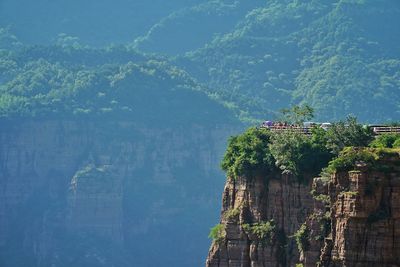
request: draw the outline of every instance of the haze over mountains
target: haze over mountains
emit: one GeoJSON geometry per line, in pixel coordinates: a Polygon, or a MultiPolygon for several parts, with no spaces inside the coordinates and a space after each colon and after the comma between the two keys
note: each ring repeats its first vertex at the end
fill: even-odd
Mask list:
{"type": "Polygon", "coordinates": [[[396,0],[344,0],[332,1],[192,0],[149,1],[141,0],[60,0],[54,1],[0,0],[0,115],[2,122],[0,181],[0,231],[9,234],[0,241],[0,265],[11,266],[70,266],[101,266],[120,258],[116,266],[129,266],[135,257],[137,266],[201,266],[208,248],[207,231],[218,219],[219,199],[224,180],[218,166],[228,136],[243,129],[245,125],[276,117],[279,110],[294,104],[307,103],[315,108],[316,120],[339,120],[351,113],[366,123],[400,120],[400,2],[396,0]],[[103,183],[96,194],[96,180],[87,179],[94,172],[109,173],[109,164],[112,171],[109,177],[118,177],[116,184],[103,183]],[[86,254],[72,249],[88,235],[88,228],[93,242],[82,247],[96,246],[86,254]],[[120,212],[99,216],[90,212],[107,204],[120,212]],[[41,195],[37,210],[25,215],[31,201],[36,195],[41,195]],[[69,191],[75,177],[82,177],[83,190],[69,191]],[[93,192],[100,199],[98,203],[85,204],[93,192]],[[52,161],[40,159],[46,153],[53,155],[52,161]],[[96,227],[99,218],[107,223],[101,227],[96,227]],[[56,242],[60,235],[64,237],[65,244],[56,242]],[[19,252],[23,254],[20,261],[13,261],[19,252]],[[50,202],[57,203],[56,208],[46,206],[50,202]],[[72,153],[77,143],[82,146],[72,153]],[[120,167],[126,171],[114,173],[120,167]],[[106,240],[106,246],[96,240],[106,240]],[[137,156],[126,159],[131,153],[137,156]],[[162,242],[156,242],[162,234],[162,242]]]}
{"type": "Polygon", "coordinates": [[[308,103],[317,109],[317,118],[325,120],[342,118],[352,112],[364,121],[375,122],[384,116],[388,120],[394,120],[399,117],[398,105],[400,33],[399,22],[400,4],[395,0],[361,1],[353,0],[329,1],[170,1],[166,3],[138,1],[96,2],[84,1],[48,3],[44,0],[34,4],[22,1],[11,1],[3,0],[0,11],[0,24],[11,26],[11,32],[29,43],[44,43],[57,39],[57,34],[62,32],[70,36],[77,36],[83,44],[106,45],[113,43],[124,43],[143,52],[164,54],[174,56],[171,60],[205,85],[205,91],[230,107],[244,120],[262,119],[291,103],[308,103]]]}

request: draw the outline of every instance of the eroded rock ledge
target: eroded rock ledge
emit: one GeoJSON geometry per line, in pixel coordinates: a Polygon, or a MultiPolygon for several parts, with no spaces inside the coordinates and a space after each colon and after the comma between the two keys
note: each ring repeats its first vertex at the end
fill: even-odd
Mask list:
{"type": "Polygon", "coordinates": [[[337,267],[341,266],[352,267],[389,267],[400,266],[400,158],[398,153],[390,153],[378,159],[376,163],[377,168],[372,169],[360,163],[351,171],[337,172],[329,177],[309,179],[310,183],[298,183],[296,177],[285,174],[275,174],[268,177],[256,177],[249,179],[242,177],[227,180],[223,195],[221,218],[222,234],[211,246],[206,263],[206,267],[226,267],[247,266],[251,267],[286,266],[304,266],[337,267]],[[270,226],[262,236],[256,227],[267,223],[270,226]]]}
{"type": "Polygon", "coordinates": [[[298,254],[294,240],[289,238],[305,220],[307,216],[311,211],[313,202],[312,197],[309,193],[311,189],[310,185],[298,183],[292,175],[272,175],[268,177],[255,177],[251,179],[240,177],[236,179],[228,179],[224,191],[221,219],[221,223],[224,227],[225,231],[224,237],[219,240],[214,241],[210,249],[206,265],[210,267],[241,266],[293,266],[298,260],[298,254]],[[244,227],[267,222],[272,222],[274,226],[266,240],[261,240],[256,234],[244,227]]]}

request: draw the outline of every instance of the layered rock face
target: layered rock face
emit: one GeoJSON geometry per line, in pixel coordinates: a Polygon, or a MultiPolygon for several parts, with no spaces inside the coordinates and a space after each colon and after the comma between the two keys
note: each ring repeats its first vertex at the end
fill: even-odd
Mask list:
{"type": "Polygon", "coordinates": [[[304,222],[312,207],[312,198],[309,192],[312,186],[298,183],[295,176],[275,174],[268,177],[263,177],[228,179],[224,190],[221,221],[226,233],[222,239],[213,242],[208,255],[206,266],[211,267],[222,267],[247,266],[251,267],[266,266],[294,266],[299,259],[294,240],[290,236],[297,231],[300,225],[304,222]],[[275,226],[269,234],[268,240],[263,240],[257,231],[252,231],[252,226],[267,222],[275,226]]]}
{"type": "Polygon", "coordinates": [[[359,267],[357,266],[386,267],[400,266],[400,169],[398,165],[400,159],[398,155],[396,157],[386,158],[379,163],[383,171],[369,171],[360,166],[359,170],[334,175],[329,185],[329,195],[331,199],[331,210],[332,232],[325,240],[325,244],[321,256],[321,266],[333,267],[340,266],[359,267]]]}
{"type": "Polygon", "coordinates": [[[224,149],[224,141],[235,130],[226,126],[184,125],[171,127],[167,125],[140,125],[130,122],[42,121],[22,121],[18,122],[2,122],[0,134],[0,267],[38,266],[198,266],[202,264],[208,241],[206,234],[217,213],[219,190],[222,186],[222,174],[218,169],[218,164],[224,149]]]}
{"type": "Polygon", "coordinates": [[[400,156],[394,152],[380,158],[372,169],[360,162],[354,171],[334,173],[330,178],[314,178],[310,186],[295,182],[295,177],[280,175],[264,177],[228,179],[223,195],[223,204],[221,217],[222,233],[221,237],[213,242],[206,263],[206,267],[259,266],[294,266],[298,264],[305,267],[365,267],[389,267],[400,266],[400,166],[399,168],[400,156]],[[259,222],[273,222],[274,227],[265,236],[260,235],[259,222]],[[297,239],[297,245],[293,239],[297,239]]]}

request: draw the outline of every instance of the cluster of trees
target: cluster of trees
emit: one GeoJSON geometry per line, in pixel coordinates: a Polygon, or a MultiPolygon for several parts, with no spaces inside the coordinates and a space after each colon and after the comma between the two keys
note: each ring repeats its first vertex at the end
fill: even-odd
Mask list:
{"type": "MultiPolygon", "coordinates": [[[[350,116],[344,121],[340,121],[333,123],[329,129],[325,130],[319,127],[312,128],[312,136],[310,137],[298,132],[287,130],[288,131],[273,132],[266,128],[250,128],[241,135],[232,137],[229,141],[227,150],[221,164],[222,169],[227,172],[228,176],[233,178],[241,176],[247,177],[251,177],[255,175],[265,175],[272,172],[289,172],[302,179],[304,175],[311,176],[318,175],[324,167],[327,167],[329,162],[334,162],[343,155],[342,150],[347,147],[395,147],[400,141],[400,135],[384,135],[374,140],[372,129],[358,123],[356,118],[350,116]]],[[[304,114],[308,107],[304,109],[300,108],[293,108],[292,111],[299,111],[304,114]]],[[[355,158],[347,159],[354,163],[355,158]]],[[[336,167],[331,166],[331,171],[336,167]]],[[[309,116],[308,112],[305,116],[309,116]]]]}
{"type": "Polygon", "coordinates": [[[92,48],[80,45],[76,39],[62,35],[54,46],[24,46],[11,34],[4,28],[0,33],[0,118],[19,117],[59,118],[63,117],[84,118],[109,117],[136,120],[148,120],[164,122],[168,117],[170,122],[189,121],[230,121],[233,117],[227,109],[213,100],[202,91],[200,85],[185,72],[170,64],[166,60],[156,56],[145,56],[133,51],[126,47],[112,47],[101,49],[92,48]]]}
{"type": "MultiPolygon", "coordinates": [[[[43,57],[52,64],[58,62],[65,71],[74,73],[82,69],[80,65],[85,65],[84,71],[92,71],[102,65],[145,62],[151,59],[173,62],[203,84],[199,89],[233,111],[243,121],[252,122],[277,115],[277,111],[289,104],[310,103],[315,109],[318,120],[343,120],[347,114],[355,114],[361,121],[380,122],[381,118],[394,121],[400,118],[400,97],[397,91],[400,86],[400,60],[398,54],[400,47],[400,30],[399,26],[400,8],[393,0],[371,1],[346,1],[342,0],[328,1],[291,1],[247,1],[243,0],[233,1],[219,0],[207,1],[195,0],[189,1],[175,0],[165,4],[164,14],[155,14],[153,23],[146,22],[147,28],[139,29],[143,34],[130,44],[129,49],[120,45],[105,49],[94,49],[80,44],[79,39],[61,34],[51,46],[28,48],[9,35],[5,37],[4,30],[0,30],[0,82],[9,81],[3,77],[17,76],[8,69],[18,68],[20,72],[22,65],[43,57]],[[144,56],[135,50],[168,54],[172,57],[144,56]],[[16,58],[10,58],[10,50],[20,49],[16,58]]],[[[12,95],[5,95],[2,101],[21,109],[25,106],[23,100],[12,95]]],[[[152,5],[160,5],[156,4],[142,4],[144,9],[152,5]]]]}
{"type": "Polygon", "coordinates": [[[400,117],[399,103],[400,97],[397,91],[400,86],[399,72],[400,60],[398,53],[400,46],[400,28],[395,26],[400,23],[400,7],[392,0],[373,1],[309,1],[270,1],[248,13],[230,32],[216,37],[213,41],[204,47],[186,55],[189,63],[181,63],[189,69],[190,73],[207,84],[210,91],[219,96],[222,101],[234,107],[238,115],[244,120],[263,119],[266,115],[273,116],[288,103],[309,103],[316,109],[318,120],[335,120],[344,119],[347,114],[355,114],[361,121],[378,122],[383,118],[397,121],[400,117]]]}

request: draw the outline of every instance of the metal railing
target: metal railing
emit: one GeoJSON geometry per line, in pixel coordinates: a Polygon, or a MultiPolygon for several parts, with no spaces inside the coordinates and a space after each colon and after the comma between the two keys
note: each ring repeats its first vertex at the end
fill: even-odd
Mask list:
{"type": "MultiPolygon", "coordinates": [[[[274,132],[279,132],[288,131],[301,133],[307,135],[311,135],[312,131],[311,132],[312,127],[289,126],[261,126],[261,128],[265,128],[269,129],[274,132]]],[[[390,133],[399,133],[400,135],[400,127],[395,126],[393,127],[381,126],[377,126],[375,127],[371,127],[375,135],[380,135],[390,133]]]]}
{"type": "Polygon", "coordinates": [[[394,126],[396,127],[384,127],[378,126],[380,127],[372,127],[373,131],[376,135],[380,135],[388,133],[400,133],[400,127],[394,126]]]}

